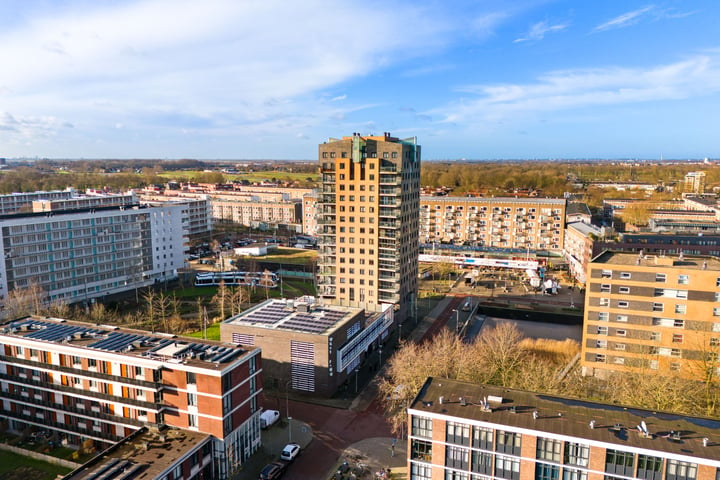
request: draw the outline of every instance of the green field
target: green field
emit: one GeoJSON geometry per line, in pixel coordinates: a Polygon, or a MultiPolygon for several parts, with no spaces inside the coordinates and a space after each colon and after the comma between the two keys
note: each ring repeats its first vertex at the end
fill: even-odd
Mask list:
{"type": "Polygon", "coordinates": [[[52,480],[58,476],[68,473],[70,469],[26,457],[10,452],[0,450],[0,479],[5,480],[52,480]]]}

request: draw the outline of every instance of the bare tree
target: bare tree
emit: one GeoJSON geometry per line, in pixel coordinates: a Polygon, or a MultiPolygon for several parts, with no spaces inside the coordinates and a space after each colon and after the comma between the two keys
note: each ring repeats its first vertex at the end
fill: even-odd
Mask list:
{"type": "Polygon", "coordinates": [[[230,299],[230,294],[229,290],[224,281],[221,281],[218,286],[218,289],[216,295],[212,297],[212,301],[216,304],[219,310],[219,320],[221,321],[226,318],[225,314],[228,303],[230,299]]]}
{"type": "Polygon", "coordinates": [[[40,315],[43,311],[43,307],[47,302],[47,294],[41,286],[35,282],[31,282],[26,288],[20,289],[15,289],[9,292],[6,296],[4,304],[4,314],[5,318],[16,318],[29,315],[40,315]]]}
{"type": "Polygon", "coordinates": [[[142,295],[144,302],[145,300],[146,308],[147,319],[150,323],[152,332],[156,331],[155,330],[155,321],[156,303],[155,299],[157,294],[153,288],[149,288],[142,295]]]}

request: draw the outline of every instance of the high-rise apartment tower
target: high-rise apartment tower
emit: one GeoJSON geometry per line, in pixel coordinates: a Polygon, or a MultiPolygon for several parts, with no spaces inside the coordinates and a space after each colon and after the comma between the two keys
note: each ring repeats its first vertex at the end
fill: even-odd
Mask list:
{"type": "Polygon", "coordinates": [[[318,147],[322,179],[322,186],[318,203],[318,217],[320,241],[320,253],[318,269],[319,295],[334,304],[365,308],[370,311],[378,311],[381,304],[391,303],[396,305],[396,321],[401,323],[414,314],[417,286],[419,241],[418,228],[420,188],[420,147],[415,138],[399,139],[387,133],[381,136],[355,134],[339,139],[332,138],[318,147]]]}

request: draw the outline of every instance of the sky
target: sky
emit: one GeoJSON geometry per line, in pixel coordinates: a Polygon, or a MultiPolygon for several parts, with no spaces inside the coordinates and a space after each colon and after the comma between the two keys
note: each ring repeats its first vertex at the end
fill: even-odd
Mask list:
{"type": "Polygon", "coordinates": [[[425,160],[588,158],[687,159],[720,158],[720,37],[717,33],[720,7],[718,0],[674,0],[651,2],[628,0],[380,0],[305,0],[301,2],[266,0],[2,0],[0,12],[0,157],[78,158],[317,159],[318,144],[334,136],[389,133],[400,138],[417,137],[425,160]]]}

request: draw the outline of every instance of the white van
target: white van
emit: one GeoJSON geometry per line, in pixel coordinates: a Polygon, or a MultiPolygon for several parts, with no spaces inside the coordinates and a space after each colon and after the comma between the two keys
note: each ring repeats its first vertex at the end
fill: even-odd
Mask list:
{"type": "Polygon", "coordinates": [[[261,429],[267,429],[272,425],[279,420],[280,416],[280,412],[276,410],[265,410],[260,417],[260,423],[261,429]]]}

